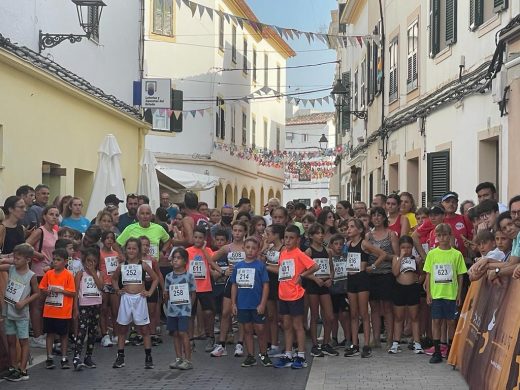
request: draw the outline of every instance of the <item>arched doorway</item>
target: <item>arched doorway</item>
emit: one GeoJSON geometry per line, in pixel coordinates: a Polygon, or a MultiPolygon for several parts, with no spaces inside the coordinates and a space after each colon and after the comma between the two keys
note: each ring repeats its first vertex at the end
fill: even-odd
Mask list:
{"type": "Polygon", "coordinates": [[[283,204],[282,196],[279,190],[276,191],[276,196],[274,197],[278,198],[283,204]]]}
{"type": "Polygon", "coordinates": [[[262,207],[262,209],[267,202],[265,200],[265,192],[263,187],[262,186],[260,193],[260,207],[262,207]]]}
{"type": "Polygon", "coordinates": [[[236,204],[237,204],[239,199],[238,198],[238,189],[236,185],[234,187],[233,198],[233,204],[236,204]]]}
{"type": "Polygon", "coordinates": [[[218,208],[222,207],[222,206],[224,203],[224,190],[222,184],[220,184],[216,187],[215,188],[215,207],[218,208]]]}
{"type": "MultiPolygon", "coordinates": [[[[262,215],[261,210],[257,210],[256,197],[256,195],[253,189],[252,188],[249,194],[249,198],[251,202],[251,204],[256,215],[257,214],[262,215]]],[[[245,188],[246,193],[247,195],[247,191],[245,188]]]]}
{"type": "Polygon", "coordinates": [[[229,185],[226,185],[224,195],[224,203],[227,204],[234,205],[233,193],[231,185],[227,184],[229,185]]]}
{"type": "Polygon", "coordinates": [[[268,197],[267,201],[268,200],[272,198],[274,198],[274,192],[272,188],[270,188],[268,192],[268,197]]]}
{"type": "MultiPolygon", "coordinates": [[[[248,198],[248,192],[246,188],[243,188],[241,193],[241,197],[244,198],[248,198]]],[[[253,205],[254,207],[254,204],[253,205]]]]}

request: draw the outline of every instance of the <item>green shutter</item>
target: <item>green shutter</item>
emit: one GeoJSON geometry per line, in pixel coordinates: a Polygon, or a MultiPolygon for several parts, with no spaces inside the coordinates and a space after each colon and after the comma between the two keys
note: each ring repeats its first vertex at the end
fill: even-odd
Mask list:
{"type": "Polygon", "coordinates": [[[508,8],[508,0],[494,0],[494,12],[497,13],[502,11],[508,8]]]}
{"type": "MultiPolygon", "coordinates": [[[[183,111],[183,90],[171,90],[171,109],[175,111],[183,111]]],[[[182,132],[183,128],[183,116],[182,114],[177,118],[173,113],[170,117],[170,132],[182,132]]]]}
{"type": "Polygon", "coordinates": [[[484,0],[470,0],[470,30],[474,31],[475,30],[483,23],[483,5],[484,0]]]}
{"type": "Polygon", "coordinates": [[[343,135],[350,130],[351,126],[351,112],[350,114],[351,108],[351,72],[347,71],[342,74],[342,84],[346,87],[347,91],[343,104],[341,107],[341,130],[343,135]]]}
{"type": "Polygon", "coordinates": [[[373,85],[374,79],[373,81],[372,66],[372,54],[371,43],[367,41],[366,48],[367,52],[366,56],[367,60],[367,98],[368,104],[372,104],[374,96],[373,91],[373,85]]]}
{"type": "Polygon", "coordinates": [[[427,158],[427,191],[428,205],[439,201],[443,194],[450,190],[450,152],[446,150],[438,152],[428,153],[427,158]]]}
{"type": "Polygon", "coordinates": [[[163,32],[163,22],[162,24],[163,17],[162,19],[163,13],[163,1],[161,0],[154,0],[153,5],[153,32],[160,34],[164,33],[163,32]]]}
{"type": "Polygon", "coordinates": [[[430,57],[434,57],[440,50],[440,0],[431,0],[430,5],[430,57]]]}
{"type": "Polygon", "coordinates": [[[445,41],[447,46],[455,43],[457,39],[457,0],[446,0],[446,24],[445,37],[446,35],[445,41]]]}

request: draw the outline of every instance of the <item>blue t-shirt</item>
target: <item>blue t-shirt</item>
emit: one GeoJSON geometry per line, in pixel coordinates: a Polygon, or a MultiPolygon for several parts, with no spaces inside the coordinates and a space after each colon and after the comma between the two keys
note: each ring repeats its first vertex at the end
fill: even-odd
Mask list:
{"type": "MultiPolygon", "coordinates": [[[[171,295],[170,288],[171,285],[181,285],[185,287],[182,289],[176,289],[177,291],[181,291],[186,292],[186,284],[187,286],[187,291],[190,293],[196,291],[195,281],[193,276],[191,273],[185,272],[181,274],[178,274],[174,272],[171,272],[166,275],[165,282],[165,291],[169,291],[171,295]]],[[[172,317],[191,316],[191,308],[193,303],[190,298],[187,304],[173,304],[170,297],[167,303],[167,316],[172,317]]]]}
{"type": "Polygon", "coordinates": [[[118,225],[117,226],[120,232],[123,232],[126,227],[132,224],[137,222],[137,216],[131,217],[128,213],[121,214],[119,217],[118,225]]]}
{"type": "Polygon", "coordinates": [[[235,265],[231,278],[231,282],[237,285],[238,289],[237,298],[237,308],[241,310],[255,310],[261,301],[264,283],[268,283],[269,279],[266,267],[264,263],[258,260],[255,260],[251,262],[242,261],[235,265]]]}
{"type": "Polygon", "coordinates": [[[60,226],[64,227],[68,227],[83,233],[87,230],[90,225],[90,222],[86,217],[82,216],[81,217],[76,219],[77,218],[68,217],[64,218],[61,223],[60,226]]]}

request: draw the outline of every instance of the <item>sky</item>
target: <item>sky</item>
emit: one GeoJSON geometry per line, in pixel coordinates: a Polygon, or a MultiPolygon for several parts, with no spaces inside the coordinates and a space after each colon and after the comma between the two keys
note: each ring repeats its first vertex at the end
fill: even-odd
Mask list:
{"type": "MultiPolygon", "coordinates": [[[[246,0],[261,22],[287,28],[292,28],[304,31],[327,33],[331,19],[330,11],[337,8],[337,0],[246,0]]],[[[288,93],[321,89],[332,86],[335,72],[335,63],[316,67],[293,69],[287,69],[287,77],[288,93]]],[[[325,44],[320,41],[309,44],[306,38],[302,35],[301,39],[288,40],[289,44],[297,54],[294,58],[289,59],[288,66],[318,63],[337,60],[335,50],[328,50],[325,44]]],[[[302,98],[318,98],[328,95],[327,91],[317,93],[301,95],[302,98]]],[[[315,108],[319,110],[332,111],[334,106],[330,104],[321,108],[318,104],[315,108]]]]}

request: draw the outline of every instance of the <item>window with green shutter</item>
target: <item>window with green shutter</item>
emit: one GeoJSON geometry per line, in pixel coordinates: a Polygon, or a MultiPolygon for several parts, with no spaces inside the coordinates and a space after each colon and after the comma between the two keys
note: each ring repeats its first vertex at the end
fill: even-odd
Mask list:
{"type": "Polygon", "coordinates": [[[446,0],[446,16],[445,37],[445,41],[447,46],[453,44],[457,41],[457,0],[446,0]]]}
{"type": "Polygon", "coordinates": [[[351,117],[350,113],[351,109],[351,71],[346,72],[342,73],[342,84],[346,87],[347,91],[343,103],[341,107],[341,127],[342,135],[345,135],[347,131],[351,130],[351,117]]]}
{"type": "Polygon", "coordinates": [[[493,0],[494,10],[495,14],[496,13],[500,12],[508,8],[508,0],[493,0]]]}
{"type": "Polygon", "coordinates": [[[483,23],[484,11],[484,0],[470,0],[470,30],[474,31],[475,30],[483,23]]]}
{"type": "Polygon", "coordinates": [[[430,50],[430,56],[431,58],[435,57],[440,50],[440,18],[441,14],[440,9],[440,0],[430,0],[430,28],[429,32],[430,50]]]}
{"type": "Polygon", "coordinates": [[[450,190],[450,152],[446,150],[444,151],[428,153],[427,158],[427,194],[428,206],[435,202],[438,202],[444,193],[450,190]]]}

